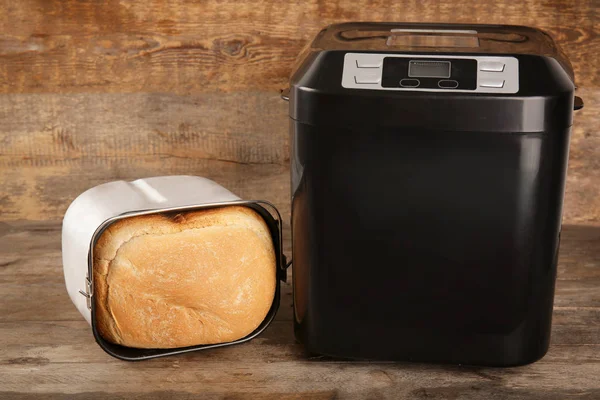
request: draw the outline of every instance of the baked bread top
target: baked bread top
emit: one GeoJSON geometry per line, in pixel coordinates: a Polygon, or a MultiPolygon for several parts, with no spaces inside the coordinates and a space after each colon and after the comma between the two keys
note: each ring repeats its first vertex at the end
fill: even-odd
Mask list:
{"type": "Polygon", "coordinates": [[[250,208],[238,206],[227,207],[173,214],[156,214],[127,218],[111,224],[101,235],[95,245],[93,257],[95,316],[98,332],[108,341],[125,346],[139,348],[172,348],[228,342],[243,338],[255,330],[265,318],[273,302],[276,284],[276,256],[270,232],[263,218],[250,208]]]}

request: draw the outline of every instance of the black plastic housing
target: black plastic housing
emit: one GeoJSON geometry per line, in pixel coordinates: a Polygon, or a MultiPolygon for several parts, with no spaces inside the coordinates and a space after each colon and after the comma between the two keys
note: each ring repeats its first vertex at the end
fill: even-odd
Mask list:
{"type": "Polygon", "coordinates": [[[421,361],[500,366],[522,365],[540,359],[548,350],[569,141],[574,103],[574,85],[570,65],[549,37],[541,31],[525,27],[470,25],[358,24],[332,25],[320,33],[301,59],[290,81],[290,109],[292,208],[293,277],[296,336],[310,352],[345,358],[421,361]],[[385,52],[401,54],[506,55],[519,60],[519,91],[515,94],[496,94],[348,89],[341,87],[343,59],[347,52],[385,52]],[[481,48],[465,50],[432,48],[386,49],[380,33],[405,27],[433,29],[474,29],[481,33],[481,48]],[[346,40],[343,32],[351,32],[362,41],[346,40]],[[499,37],[512,38],[507,45],[499,37]]]}

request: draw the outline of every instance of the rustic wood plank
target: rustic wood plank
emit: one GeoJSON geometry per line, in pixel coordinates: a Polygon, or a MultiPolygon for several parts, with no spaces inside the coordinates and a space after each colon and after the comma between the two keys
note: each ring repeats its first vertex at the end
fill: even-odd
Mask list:
{"type": "Polygon", "coordinates": [[[109,397],[105,392],[83,392],[66,395],[63,393],[44,393],[38,394],[32,393],[0,392],[0,396],[17,400],[50,399],[92,400],[109,398],[120,400],[137,400],[141,399],[146,400],[179,399],[187,400],[208,399],[222,399],[224,398],[234,400],[246,399],[261,400],[269,399],[284,400],[309,400],[332,399],[337,397],[335,391],[316,392],[318,391],[304,392],[300,394],[288,393],[272,393],[268,394],[260,393],[228,392],[226,396],[222,394],[214,393],[204,390],[201,395],[197,393],[191,393],[178,390],[166,391],[158,390],[151,393],[111,393],[109,397]]]}
{"type": "Polygon", "coordinates": [[[243,164],[285,164],[289,159],[287,103],[276,93],[251,93],[191,95],[187,96],[160,93],[126,94],[84,94],[62,95],[51,94],[35,95],[20,94],[0,96],[0,118],[3,122],[0,135],[2,145],[0,167],[7,168],[25,166],[48,167],[72,164],[81,159],[93,161],[98,168],[109,166],[112,161],[129,157],[152,158],[184,158],[219,161],[243,164]]]}
{"type": "Polygon", "coordinates": [[[290,66],[301,47],[325,24],[349,20],[380,20],[480,22],[496,23],[535,24],[554,34],[574,63],[581,91],[589,107],[577,113],[564,212],[566,223],[600,222],[600,164],[594,154],[600,149],[599,116],[592,105],[600,103],[598,59],[598,37],[594,24],[597,11],[593,0],[541,2],[530,0],[508,5],[489,0],[467,5],[466,1],[429,3],[413,1],[394,4],[371,0],[368,7],[347,1],[294,3],[281,7],[271,0],[264,2],[264,7],[252,7],[238,2],[213,0],[194,5],[176,0],[166,7],[160,1],[87,3],[54,1],[39,3],[31,1],[0,3],[0,84],[0,93],[69,93],[28,96],[20,94],[0,97],[0,183],[0,212],[3,219],[59,219],[69,203],[79,192],[104,181],[165,174],[198,174],[213,178],[244,197],[263,197],[282,205],[284,215],[288,215],[287,171],[276,166],[286,166],[289,152],[286,104],[280,101],[276,92],[286,84],[290,66]],[[145,92],[126,96],[123,92],[145,92]],[[263,187],[274,188],[265,194],[263,187]]]}
{"type": "MultiPolygon", "coordinates": [[[[106,354],[96,343],[88,324],[80,317],[73,321],[31,321],[9,322],[0,324],[0,365],[26,364],[31,365],[37,364],[44,365],[50,363],[111,363],[118,366],[124,363],[106,354]],[[23,343],[23,337],[28,337],[27,342],[23,343]]],[[[175,357],[179,363],[211,363],[216,366],[223,362],[266,362],[285,361],[293,359],[300,360],[306,357],[302,346],[294,342],[292,321],[283,321],[278,318],[266,331],[257,338],[244,344],[192,354],[188,354],[175,357]]],[[[590,351],[582,351],[582,361],[600,358],[600,354],[593,354],[597,346],[591,346],[590,351]]],[[[559,352],[561,358],[567,357],[565,348],[578,347],[569,345],[559,352]]]]}
{"type": "MultiPolygon", "coordinates": [[[[274,202],[287,220],[289,216],[289,148],[287,104],[279,99],[278,93],[254,93],[181,95],[167,94],[32,94],[0,95],[0,138],[0,209],[2,219],[60,219],[71,201],[80,193],[94,185],[113,180],[172,174],[188,174],[204,176],[215,180],[243,198],[261,198],[274,202]]],[[[588,106],[575,114],[564,209],[565,223],[600,223],[600,160],[596,155],[600,150],[600,115],[593,106],[600,103],[600,89],[582,89],[577,92],[586,100],[588,106]]]]}
{"type": "MultiPolygon", "coordinates": [[[[397,399],[444,398],[505,398],[562,399],[571,397],[593,399],[600,395],[600,305],[597,301],[600,297],[600,227],[567,225],[563,228],[551,346],[548,354],[541,361],[525,367],[502,369],[399,363],[358,362],[320,358],[309,358],[293,337],[290,284],[283,285],[281,309],[272,325],[256,339],[242,345],[138,363],[121,362],[105,354],[95,343],[89,327],[71,304],[63,284],[60,254],[60,223],[48,221],[38,222],[23,221],[0,223],[0,376],[0,397],[28,399],[53,398],[102,398],[109,394],[118,398],[191,398],[199,393],[210,398],[384,398],[397,399]]],[[[289,251],[289,227],[285,228],[286,247],[289,251]]]]}
{"type": "Polygon", "coordinates": [[[598,37],[594,27],[597,5],[594,0],[580,1],[573,0],[553,1],[526,0],[518,2],[481,1],[474,3],[467,0],[434,2],[410,1],[392,3],[380,0],[359,3],[346,0],[289,2],[283,7],[275,0],[263,1],[259,7],[251,3],[215,0],[192,4],[186,1],[172,1],[167,8],[162,1],[134,2],[108,1],[104,2],[46,1],[5,2],[0,19],[1,32],[0,43],[0,92],[11,93],[34,92],[107,92],[166,91],[177,93],[260,90],[276,91],[285,86],[291,65],[302,47],[323,27],[331,23],[356,20],[425,22],[440,21],[535,25],[552,33],[572,60],[581,86],[599,86],[598,59],[598,37]]]}
{"type": "MultiPolygon", "coordinates": [[[[108,356],[95,342],[89,325],[78,314],[73,316],[73,320],[7,321],[0,323],[0,365],[24,364],[73,363],[112,363],[119,366],[123,363],[108,356]]],[[[303,361],[308,358],[302,346],[294,341],[292,321],[278,315],[276,320],[260,336],[245,344],[178,356],[173,359],[181,363],[212,363],[216,365],[222,362],[270,362],[293,360],[303,361]]],[[[548,355],[542,360],[549,362],[600,363],[600,309],[559,309],[554,312],[551,346],[548,355]]]]}
{"type": "Polygon", "coordinates": [[[587,107],[574,113],[574,123],[572,129],[566,189],[563,212],[563,221],[567,223],[581,223],[590,222],[596,224],[600,223],[600,158],[596,155],[600,154],[600,133],[597,128],[600,124],[600,113],[596,107],[600,102],[600,88],[592,90],[577,90],[576,94],[582,97],[587,103],[587,107]]]}
{"type": "Polygon", "coordinates": [[[18,391],[29,393],[69,393],[102,391],[108,393],[151,393],[155,391],[226,394],[240,392],[249,396],[254,393],[262,394],[328,392],[344,398],[430,398],[429,393],[437,394],[438,398],[493,398],[499,394],[538,398],[565,398],[567,394],[577,395],[599,394],[597,379],[598,363],[546,362],[542,361],[529,366],[511,369],[472,368],[468,367],[424,365],[400,363],[389,364],[356,362],[286,361],[270,363],[236,362],[223,362],[219,369],[211,363],[178,363],[174,361],[154,360],[146,363],[143,374],[139,374],[140,366],[133,364],[107,364],[103,363],[30,365],[24,364],[0,365],[0,372],[5,378],[0,385],[5,392],[18,391]]]}
{"type": "Polygon", "coordinates": [[[0,214],[3,219],[10,220],[27,218],[38,219],[61,219],[68,206],[79,194],[92,187],[107,182],[117,180],[133,180],[138,178],[165,175],[195,175],[210,178],[244,199],[263,199],[274,203],[287,221],[290,212],[289,181],[289,173],[287,167],[275,165],[241,166],[234,163],[201,160],[172,158],[149,158],[142,165],[131,164],[126,157],[115,161],[108,167],[100,167],[88,162],[77,163],[72,166],[59,166],[46,168],[32,167],[0,170],[0,214]]]}
{"type": "Polygon", "coordinates": [[[0,119],[7,122],[0,125],[0,182],[0,210],[3,219],[60,219],[70,202],[80,193],[92,186],[115,179],[135,179],[139,177],[176,174],[199,175],[215,180],[243,198],[260,198],[275,202],[284,214],[289,213],[288,122],[285,108],[287,104],[276,94],[253,93],[247,94],[213,94],[197,96],[180,96],[163,94],[9,95],[0,97],[0,119]]]}

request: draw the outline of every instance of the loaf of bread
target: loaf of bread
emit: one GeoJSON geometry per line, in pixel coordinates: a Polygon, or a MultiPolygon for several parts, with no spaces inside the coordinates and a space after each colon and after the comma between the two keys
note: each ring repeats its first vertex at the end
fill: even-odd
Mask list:
{"type": "Polygon", "coordinates": [[[127,218],[110,225],[101,235],[93,250],[93,276],[96,326],[102,337],[110,342],[134,348],[173,348],[204,344],[224,343],[242,338],[254,331],[265,318],[272,304],[276,286],[276,256],[270,232],[262,217],[250,208],[238,206],[225,207],[175,214],[157,214],[127,218]]]}

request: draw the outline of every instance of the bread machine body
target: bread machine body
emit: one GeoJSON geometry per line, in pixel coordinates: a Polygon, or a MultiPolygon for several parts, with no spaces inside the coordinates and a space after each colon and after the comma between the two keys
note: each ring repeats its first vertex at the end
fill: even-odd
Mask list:
{"type": "Polygon", "coordinates": [[[97,343],[109,354],[117,358],[130,361],[146,359],[242,343],[255,337],[265,329],[274,318],[279,306],[280,296],[279,280],[285,280],[285,257],[282,252],[281,217],[276,209],[271,203],[260,200],[254,201],[241,199],[220,185],[205,178],[194,176],[163,176],[140,179],[131,182],[121,181],[110,182],[91,188],[80,195],[71,203],[64,217],[62,229],[62,244],[63,266],[66,288],[73,303],[91,326],[97,343]],[[273,303],[265,318],[255,331],[243,338],[232,342],[167,349],[149,349],[131,348],[111,343],[105,340],[96,329],[95,316],[95,303],[92,299],[93,295],[93,251],[95,243],[108,226],[121,219],[150,214],[187,211],[230,206],[234,205],[249,207],[263,217],[271,233],[275,250],[278,272],[273,303]]]}
{"type": "Polygon", "coordinates": [[[574,97],[573,74],[570,65],[547,35],[536,29],[510,26],[389,24],[350,23],[326,27],[306,49],[291,78],[289,96],[290,110],[293,266],[295,334],[309,352],[345,358],[403,360],[501,366],[522,365],[539,359],[546,353],[549,341],[563,198],[574,97]]]}

